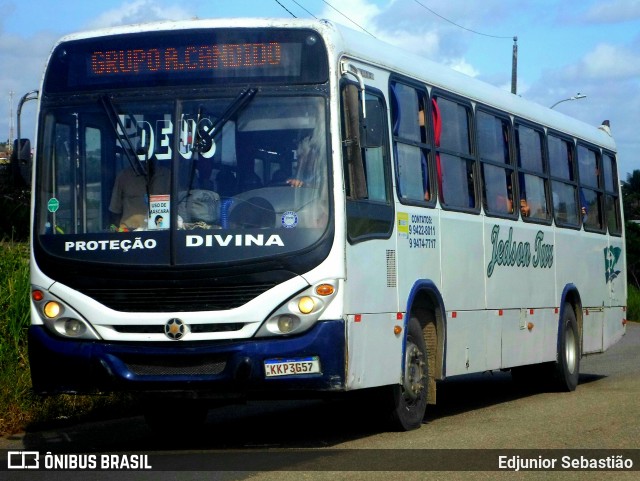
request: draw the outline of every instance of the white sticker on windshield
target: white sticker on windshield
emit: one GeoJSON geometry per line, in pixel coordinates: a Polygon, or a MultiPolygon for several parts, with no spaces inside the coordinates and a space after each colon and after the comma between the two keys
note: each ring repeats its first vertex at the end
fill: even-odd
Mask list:
{"type": "Polygon", "coordinates": [[[292,211],[287,211],[282,214],[281,221],[281,223],[284,228],[294,228],[297,226],[298,222],[298,214],[292,211]]]}

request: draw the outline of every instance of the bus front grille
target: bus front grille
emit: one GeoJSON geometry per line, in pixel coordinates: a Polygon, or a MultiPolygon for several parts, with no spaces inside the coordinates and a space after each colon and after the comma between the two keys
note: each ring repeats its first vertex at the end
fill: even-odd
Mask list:
{"type": "MultiPolygon", "coordinates": [[[[193,324],[189,325],[189,332],[196,334],[228,332],[233,332],[241,330],[245,325],[245,323],[209,323],[205,324],[193,324]]],[[[117,332],[127,334],[165,334],[165,325],[151,325],[147,324],[143,325],[133,324],[129,324],[125,325],[116,325],[110,326],[117,332]]]]}
{"type": "Polygon", "coordinates": [[[203,358],[183,359],[157,359],[147,357],[141,358],[127,356],[122,359],[130,371],[135,374],[141,376],[203,376],[220,374],[226,366],[226,359],[207,359],[203,358]]]}
{"type": "Polygon", "coordinates": [[[80,289],[82,293],[112,309],[123,312],[176,312],[199,311],[216,311],[236,308],[243,305],[272,288],[275,284],[267,283],[261,284],[207,287],[140,287],[80,289]]]}

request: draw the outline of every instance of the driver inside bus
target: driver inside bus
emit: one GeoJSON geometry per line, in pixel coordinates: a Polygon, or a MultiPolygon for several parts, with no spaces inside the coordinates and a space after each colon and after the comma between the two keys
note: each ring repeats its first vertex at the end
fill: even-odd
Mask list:
{"type": "Polygon", "coordinates": [[[312,186],[318,188],[322,186],[326,183],[325,168],[324,162],[326,158],[325,131],[323,126],[319,123],[324,115],[323,111],[320,107],[316,107],[315,111],[311,111],[310,115],[318,125],[309,133],[301,131],[298,143],[294,155],[294,159],[297,164],[297,167],[293,177],[287,179],[285,183],[295,188],[312,186]]]}
{"type": "Polygon", "coordinates": [[[325,227],[328,221],[328,213],[327,208],[328,200],[326,172],[324,162],[326,158],[325,149],[322,138],[318,131],[314,131],[313,135],[304,137],[298,144],[295,155],[297,163],[296,176],[286,180],[286,184],[294,188],[309,187],[316,189],[317,195],[313,202],[308,203],[300,212],[300,225],[306,227],[325,227]]]}
{"type": "Polygon", "coordinates": [[[117,176],[115,181],[109,208],[111,219],[112,230],[123,231],[128,231],[147,228],[149,215],[149,195],[170,194],[170,173],[167,168],[155,165],[155,161],[150,160],[148,165],[149,171],[149,179],[147,183],[147,176],[142,173],[138,173],[131,167],[124,168],[117,176]]]}
{"type": "Polygon", "coordinates": [[[295,178],[286,179],[286,183],[293,187],[297,188],[318,182],[321,179],[317,179],[316,165],[321,155],[322,146],[316,138],[308,135],[299,142],[296,151],[296,158],[298,166],[295,178]]]}

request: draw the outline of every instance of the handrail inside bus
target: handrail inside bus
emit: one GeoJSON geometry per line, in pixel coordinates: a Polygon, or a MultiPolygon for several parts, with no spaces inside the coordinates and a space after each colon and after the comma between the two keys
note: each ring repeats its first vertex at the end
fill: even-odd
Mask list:
{"type": "Polygon", "coordinates": [[[358,80],[361,97],[362,111],[363,115],[363,119],[366,119],[366,113],[365,90],[364,79],[356,67],[352,64],[347,61],[341,61],[341,74],[344,76],[348,74],[352,74],[358,80]]]}

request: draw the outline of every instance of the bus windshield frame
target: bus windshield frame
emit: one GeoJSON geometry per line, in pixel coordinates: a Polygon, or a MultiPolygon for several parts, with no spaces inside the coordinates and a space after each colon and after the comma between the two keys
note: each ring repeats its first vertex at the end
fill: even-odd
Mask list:
{"type": "MultiPolygon", "coordinates": [[[[62,43],[54,52],[45,79],[41,106],[34,229],[35,252],[43,266],[71,261],[109,265],[152,266],[183,266],[244,264],[267,259],[290,257],[319,248],[326,252],[333,232],[328,114],[328,59],[320,36],[310,31],[271,31],[231,30],[189,31],[187,35],[168,34],[169,41],[153,32],[62,43]],[[295,61],[288,60],[289,76],[270,75],[261,67],[244,77],[235,74],[255,70],[246,66],[224,70],[232,77],[224,77],[217,71],[158,73],[119,72],[95,81],[88,72],[71,81],[72,71],[87,71],[90,54],[99,44],[104,50],[156,45],[181,51],[206,37],[232,45],[282,42],[282,57],[296,49],[301,52],[295,61]],[[137,188],[136,201],[126,200],[132,185],[137,188]],[[304,73],[309,55],[315,67],[304,73]],[[131,214],[133,203],[145,210],[131,214]],[[237,85],[239,80],[251,79],[251,84],[237,85]],[[275,83],[287,82],[286,90],[275,83]],[[310,55],[320,48],[321,56],[310,55]]],[[[314,264],[325,256],[313,254],[314,264]]]]}

